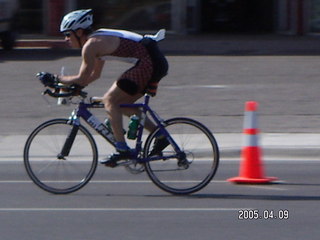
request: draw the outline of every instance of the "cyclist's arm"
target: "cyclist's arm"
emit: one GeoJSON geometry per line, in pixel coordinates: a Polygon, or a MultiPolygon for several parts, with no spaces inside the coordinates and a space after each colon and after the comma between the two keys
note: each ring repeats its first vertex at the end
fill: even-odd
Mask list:
{"type": "Polygon", "coordinates": [[[78,75],[68,76],[59,76],[59,81],[65,84],[78,84],[82,86],[86,86],[87,85],[98,78],[99,78],[104,64],[105,63],[97,58],[96,48],[94,44],[90,44],[89,40],[84,46],[82,50],[82,62],[78,75]]]}
{"type": "Polygon", "coordinates": [[[87,79],[86,84],[87,85],[92,82],[99,78],[100,78],[102,70],[104,66],[105,61],[99,60],[101,59],[96,58],[95,61],[94,69],[93,70],[89,78],[87,79]]]}

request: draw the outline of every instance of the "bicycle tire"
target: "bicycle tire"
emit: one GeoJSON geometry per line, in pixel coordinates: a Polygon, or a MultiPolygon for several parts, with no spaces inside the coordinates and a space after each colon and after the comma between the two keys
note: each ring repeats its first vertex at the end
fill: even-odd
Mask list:
{"type": "Polygon", "coordinates": [[[86,185],[90,180],[94,174],[97,167],[98,159],[98,153],[96,144],[91,134],[84,126],[80,125],[76,136],[71,148],[69,155],[60,160],[58,156],[73,125],[68,123],[69,119],[53,119],[40,125],[31,133],[26,142],[24,149],[24,165],[27,172],[32,181],[43,190],[56,194],[66,194],[77,191],[86,185]]]}
{"type": "MultiPolygon", "coordinates": [[[[201,123],[192,119],[186,118],[175,118],[165,121],[163,125],[165,128],[186,156],[187,161],[185,166],[178,166],[178,162],[177,158],[173,156],[177,155],[172,146],[168,145],[162,152],[162,159],[153,161],[149,161],[145,163],[145,169],[152,182],[161,189],[172,194],[178,195],[189,194],[196,192],[208,185],[216,173],[219,163],[219,150],[217,142],[211,132],[201,123]],[[168,159],[166,158],[172,155],[172,157],[168,159]]],[[[149,135],[144,146],[144,157],[147,158],[152,150],[156,136],[161,128],[157,128],[149,135]]]]}

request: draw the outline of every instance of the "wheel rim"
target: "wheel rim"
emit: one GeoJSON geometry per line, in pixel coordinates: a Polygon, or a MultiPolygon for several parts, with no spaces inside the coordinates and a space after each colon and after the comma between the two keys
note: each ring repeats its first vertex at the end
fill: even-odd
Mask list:
{"type": "Polygon", "coordinates": [[[66,138],[66,137],[72,126],[67,124],[65,120],[59,120],[42,125],[31,134],[26,144],[24,158],[25,165],[28,173],[31,178],[38,186],[47,191],[54,193],[67,193],[75,191],[84,186],[90,179],[94,173],[97,165],[97,151],[94,141],[81,126],[79,130],[72,147],[69,156],[62,158],[58,157],[66,138]]]}
{"type": "MultiPolygon", "coordinates": [[[[214,175],[217,169],[219,160],[219,152],[215,140],[209,131],[201,124],[192,120],[179,118],[167,121],[166,129],[170,134],[186,156],[186,164],[178,164],[182,159],[178,160],[178,158],[171,158],[168,160],[147,162],[146,169],[153,182],[162,189],[173,194],[188,194],[199,190],[208,184],[214,175]]],[[[153,148],[154,136],[158,133],[154,132],[146,142],[145,151],[146,149],[145,156],[153,148]]],[[[164,149],[163,154],[165,156],[176,154],[171,146],[164,149]]]]}

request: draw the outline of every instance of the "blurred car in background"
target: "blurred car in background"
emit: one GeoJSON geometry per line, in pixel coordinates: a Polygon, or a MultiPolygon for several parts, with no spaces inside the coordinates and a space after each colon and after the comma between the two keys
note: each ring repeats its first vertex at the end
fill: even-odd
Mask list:
{"type": "Polygon", "coordinates": [[[117,16],[117,20],[110,24],[112,28],[125,28],[137,30],[157,30],[162,28],[169,29],[171,28],[171,4],[170,0],[165,2],[155,3],[138,7],[131,9],[126,9],[125,13],[121,16],[117,16]]]}
{"type": "Polygon", "coordinates": [[[6,50],[11,50],[14,46],[16,38],[16,34],[14,28],[14,24],[16,19],[16,15],[19,7],[19,3],[18,0],[0,0],[0,34],[1,46],[6,50]]]}

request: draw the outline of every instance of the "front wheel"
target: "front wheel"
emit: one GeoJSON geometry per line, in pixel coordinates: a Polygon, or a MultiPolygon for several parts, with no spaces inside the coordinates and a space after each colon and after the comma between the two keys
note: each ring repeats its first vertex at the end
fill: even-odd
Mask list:
{"type": "MultiPolygon", "coordinates": [[[[153,183],[154,183],[163,190],[173,194],[189,194],[200,190],[208,184],[214,176],[218,167],[219,161],[219,151],[217,143],[211,132],[202,124],[192,119],[184,118],[173,118],[164,122],[164,127],[167,132],[172,138],[180,150],[178,153],[170,143],[159,155],[160,160],[155,160],[147,161],[145,165],[145,169],[153,183]]],[[[154,146],[156,137],[159,135],[160,128],[158,128],[150,134],[146,141],[144,148],[144,157],[148,158],[154,146]]]]}
{"type": "Polygon", "coordinates": [[[24,150],[24,164],[28,174],[34,183],[44,190],[56,194],[64,194],[73,192],[80,189],[90,181],[96,169],[98,160],[98,154],[95,142],[91,134],[81,125],[78,126],[70,124],[67,119],[55,119],[46,122],[37,127],[30,135],[26,142],[24,150]]]}

